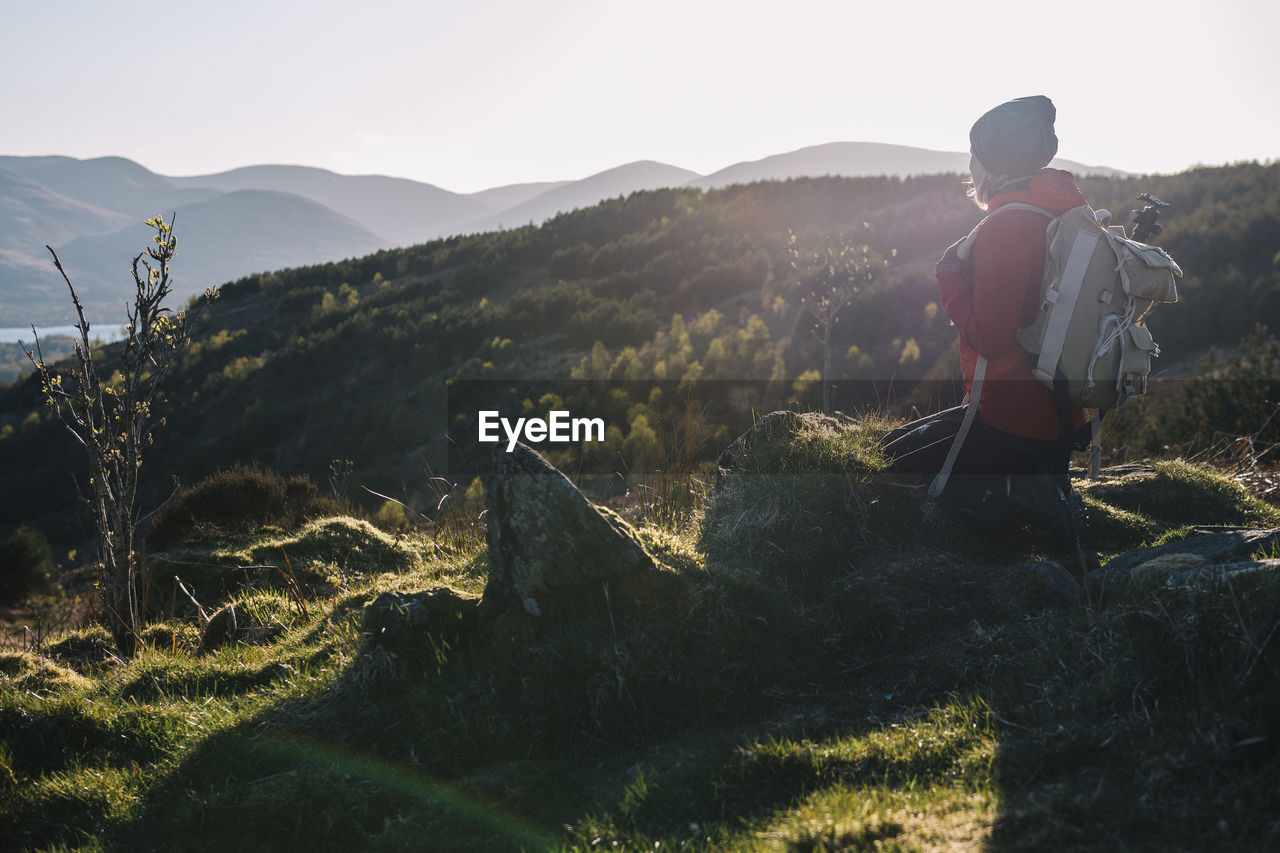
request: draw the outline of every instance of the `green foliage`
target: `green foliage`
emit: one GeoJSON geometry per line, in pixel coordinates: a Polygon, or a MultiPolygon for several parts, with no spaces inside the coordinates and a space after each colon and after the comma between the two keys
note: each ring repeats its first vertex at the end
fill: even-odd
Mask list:
{"type": "MultiPolygon", "coordinates": [[[[783,442],[758,441],[721,484],[725,495],[753,476],[843,478],[837,489],[867,502],[843,515],[854,532],[849,550],[813,550],[807,579],[763,546],[757,559],[734,561],[730,537],[713,557],[686,529],[641,527],[638,534],[662,566],[653,576],[547,597],[542,617],[480,610],[485,555],[478,541],[448,552],[417,536],[392,538],[355,519],[330,519],[216,543],[194,560],[246,562],[287,551],[297,572],[322,561],[333,582],[305,587],[305,608],[284,588],[254,582],[231,593],[245,629],[238,641],[196,654],[192,618],[152,623],[134,659],[115,658],[105,629],[84,629],[31,652],[0,653],[0,836],[21,849],[98,846],[108,849],[226,849],[250,839],[257,848],[399,850],[427,844],[437,849],[631,849],[750,850],[1035,848],[1266,849],[1273,833],[1280,713],[1280,588],[1274,570],[1182,587],[1157,586],[1091,609],[1049,611],[1033,594],[1025,547],[962,540],[940,523],[921,529],[922,495],[880,471],[871,428],[817,415],[795,416],[783,442]],[[447,606],[388,640],[365,623],[364,607],[382,593],[426,591],[447,606]]],[[[1202,468],[1173,463],[1097,485],[1098,512],[1154,513],[1163,525],[1184,506],[1227,524],[1275,517],[1202,468]]],[[[795,495],[771,527],[772,538],[809,525],[824,505],[820,495],[795,495]]],[[[727,503],[707,514],[722,528],[734,520],[727,503]]],[[[1107,552],[1138,544],[1132,536],[1105,542],[1107,552]]]]}
{"type": "Polygon", "coordinates": [[[1173,447],[1184,456],[1215,454],[1234,462],[1247,463],[1280,441],[1280,417],[1275,416],[1280,403],[1280,344],[1266,326],[1258,325],[1225,356],[1215,346],[1203,356],[1185,381],[1171,383],[1172,388],[1157,388],[1154,395],[1112,415],[1107,426],[1109,444],[1125,447],[1133,455],[1160,454],[1173,447]]]}
{"type": "Polygon", "coordinates": [[[89,682],[72,668],[58,663],[42,655],[31,652],[0,652],[0,674],[11,683],[14,688],[46,695],[89,686],[89,682]]]}
{"type": "Polygon", "coordinates": [[[1173,528],[1190,524],[1229,525],[1267,525],[1280,523],[1280,511],[1255,497],[1238,484],[1213,473],[1180,460],[1154,462],[1155,475],[1151,477],[1137,477],[1129,487],[1105,491],[1108,501],[1118,508],[1158,518],[1161,528],[1173,528]]]}
{"type": "Polygon", "coordinates": [[[1003,736],[997,771],[1009,780],[1035,779],[1033,791],[1012,798],[992,841],[1046,849],[1094,849],[1100,835],[1119,832],[1148,846],[1190,849],[1265,846],[1261,838],[1271,832],[1269,793],[1280,769],[1274,747],[1280,686],[1275,679],[1276,657],[1265,636],[1280,618],[1280,587],[1273,571],[1269,577],[1244,578],[1216,587],[1157,589],[1133,601],[1082,614],[1074,619],[1033,621],[1024,635],[1008,630],[984,644],[1000,686],[991,699],[1006,722],[1026,734],[1003,736]]]}
{"type": "MultiPolygon", "coordinates": [[[[1280,403],[1280,344],[1265,326],[1259,325],[1241,341],[1224,362],[1217,350],[1212,350],[1198,366],[1186,387],[1180,419],[1169,425],[1168,432],[1173,435],[1186,435],[1210,429],[1236,436],[1252,436],[1263,446],[1280,443],[1280,420],[1274,416],[1280,403]]],[[[1176,413],[1168,413],[1169,421],[1177,417],[1176,413]]]]}
{"type": "MultiPolygon", "coordinates": [[[[172,291],[171,264],[178,243],[170,225],[157,215],[144,223],[155,231],[151,245],[133,258],[130,271],[135,287],[116,369],[104,377],[89,336],[90,324],[74,287],[55,251],[50,248],[54,265],[66,283],[77,318],[78,338],[70,365],[51,365],[45,360],[39,340],[27,353],[39,379],[43,400],[87,455],[88,470],[86,502],[97,540],[98,588],[118,649],[127,656],[134,652],[145,613],[137,598],[141,584],[134,545],[139,487],[144,451],[152,442],[160,386],[179,361],[179,355],[190,342],[190,325],[201,313],[174,312],[163,303],[172,291]]],[[[217,297],[216,289],[205,291],[202,307],[217,297]]]]}
{"type": "MultiPolygon", "coordinates": [[[[684,383],[707,408],[706,427],[693,467],[704,466],[764,410],[820,406],[818,385],[792,386],[829,364],[831,410],[934,408],[957,401],[955,334],[939,304],[932,262],[981,215],[964,196],[958,175],[905,178],[801,179],[703,191],[686,189],[638,193],[554,218],[540,227],[455,237],[351,260],[248,277],[232,286],[165,385],[167,429],[156,435],[148,457],[164,475],[141,484],[140,505],[149,508],[165,500],[171,475],[192,483],[239,461],[322,478],[333,458],[359,459],[362,482],[428,514],[435,505],[422,472],[456,469],[466,482],[477,473],[474,458],[463,464],[450,452],[474,422],[449,420],[445,390],[451,380],[608,380],[613,386],[605,411],[608,442],[555,452],[558,465],[627,472],[627,488],[646,460],[661,461],[642,424],[664,441],[682,407],[657,382],[684,383]],[[805,248],[853,237],[871,260],[894,257],[894,263],[860,287],[823,344],[795,297],[787,231],[805,248]]],[[[1280,324],[1273,232],[1280,166],[1243,164],[1168,176],[1081,181],[1089,201],[1123,213],[1144,189],[1173,201],[1161,240],[1188,272],[1180,284],[1185,304],[1163,306],[1150,320],[1167,362],[1181,363],[1216,344],[1225,355],[1200,384],[1158,389],[1170,401],[1142,400],[1110,416],[1104,434],[1108,458],[1137,457],[1183,446],[1199,427],[1252,436],[1271,394],[1264,361],[1224,383],[1217,379],[1254,323],[1280,324]]],[[[76,486],[89,476],[42,412],[29,386],[0,390],[0,517],[37,523],[60,545],[76,537],[76,486]]],[[[378,501],[356,490],[367,514],[378,511],[378,501]]],[[[569,408],[586,398],[558,388],[569,408]]]]}
{"type": "MultiPolygon", "coordinates": [[[[0,384],[15,382],[31,372],[32,365],[22,345],[0,340],[0,384]]],[[[66,335],[52,335],[42,339],[41,344],[47,358],[51,361],[57,361],[65,358],[73,353],[73,338],[66,335]]]]}
{"type": "Polygon", "coordinates": [[[149,550],[161,551],[192,537],[212,538],[249,533],[264,527],[295,528],[308,518],[343,514],[345,507],[333,498],[321,494],[315,483],[302,475],[284,476],[260,467],[237,466],[213,474],[194,485],[182,489],[154,516],[148,537],[149,550]]]}
{"type": "Polygon", "coordinates": [[[390,532],[402,532],[412,529],[412,525],[406,513],[402,504],[391,501],[385,501],[379,508],[373,520],[376,525],[383,530],[390,532]]]}
{"type": "Polygon", "coordinates": [[[46,537],[37,529],[23,524],[0,540],[0,602],[15,603],[33,593],[46,592],[50,589],[54,567],[52,550],[46,537]]]}
{"type": "Polygon", "coordinates": [[[290,289],[281,295],[277,305],[277,309],[282,315],[290,316],[307,315],[320,304],[321,300],[326,293],[324,287],[316,286],[307,288],[299,287],[290,289]]]}
{"type": "Polygon", "coordinates": [[[1104,469],[1099,479],[1078,477],[1072,485],[1082,496],[1088,510],[1090,521],[1088,540],[1092,549],[1099,555],[1110,556],[1137,544],[1159,544],[1184,537],[1193,525],[1251,526],[1266,527],[1280,525],[1280,510],[1249,493],[1238,483],[1208,468],[1175,459],[1104,469]]]}
{"type": "Polygon", "coordinates": [[[285,529],[273,535],[268,534],[237,545],[225,544],[210,553],[217,559],[247,563],[278,562],[283,554],[301,571],[323,574],[329,580],[337,580],[339,575],[402,571],[421,560],[424,550],[416,540],[407,540],[379,529],[369,522],[347,516],[320,518],[285,529]]]}

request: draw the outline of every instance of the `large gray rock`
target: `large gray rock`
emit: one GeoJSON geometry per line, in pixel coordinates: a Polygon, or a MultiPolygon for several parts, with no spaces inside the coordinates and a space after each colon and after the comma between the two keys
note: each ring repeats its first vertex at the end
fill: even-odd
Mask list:
{"type": "Polygon", "coordinates": [[[1195,527],[1187,538],[1160,546],[1137,548],[1121,554],[1090,574],[1091,584],[1113,587],[1124,582],[1135,568],[1159,560],[1170,562],[1170,571],[1183,571],[1199,566],[1250,556],[1264,549],[1270,550],[1280,538],[1280,528],[1261,529],[1226,527],[1195,527]],[[1175,566],[1170,560],[1176,558],[1195,558],[1194,565],[1186,563],[1175,566]]]}
{"type": "Polygon", "coordinates": [[[1280,577],[1280,559],[1259,559],[1208,565],[1189,565],[1171,568],[1160,565],[1160,561],[1149,562],[1139,567],[1130,576],[1131,585],[1135,575],[1148,574],[1146,578],[1139,577],[1140,582],[1150,585],[1153,580],[1166,587],[1210,586],[1228,583],[1250,575],[1271,580],[1280,577]]]}
{"type": "Polygon", "coordinates": [[[483,600],[488,605],[517,601],[529,614],[540,615],[542,604],[560,592],[568,592],[585,584],[633,576],[656,569],[653,559],[637,541],[629,524],[610,510],[594,507],[564,475],[531,449],[518,443],[510,454],[500,446],[495,449],[493,468],[485,483],[487,535],[490,572],[483,600]]]}

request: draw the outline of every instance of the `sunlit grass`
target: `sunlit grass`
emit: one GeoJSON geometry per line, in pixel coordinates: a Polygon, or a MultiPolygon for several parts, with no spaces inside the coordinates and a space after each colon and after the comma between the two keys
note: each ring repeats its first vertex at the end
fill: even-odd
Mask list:
{"type": "MultiPolygon", "coordinates": [[[[1280,586],[1267,572],[1182,587],[1138,580],[1093,609],[1050,610],[1035,596],[1026,567],[1039,542],[1026,530],[1001,543],[949,540],[945,523],[910,538],[899,533],[920,507],[910,490],[879,483],[870,445],[824,421],[797,451],[849,504],[854,552],[811,531],[834,498],[813,488],[786,491],[786,512],[753,521],[752,549],[733,550],[731,501],[707,508],[696,524],[641,524],[637,534],[661,565],[652,585],[588,590],[571,612],[525,623],[487,622],[382,640],[365,631],[364,608],[382,593],[453,588],[458,605],[472,608],[486,581],[483,541],[461,532],[394,537],[339,518],[231,544],[238,560],[286,549],[305,590],[305,607],[283,585],[250,579],[206,604],[234,603],[246,630],[234,643],[206,649],[193,612],[153,622],[133,660],[116,660],[100,627],[55,639],[38,651],[0,655],[0,836],[19,849],[152,849],[841,850],[1198,848],[1262,849],[1278,835],[1272,792],[1280,782],[1280,676],[1277,667],[1280,586]],[[807,538],[804,564],[766,545],[807,538]]],[[[1170,464],[1085,487],[1096,527],[1089,560],[1186,535],[1189,502],[1220,523],[1268,523],[1275,512],[1200,469],[1170,464]]]]}

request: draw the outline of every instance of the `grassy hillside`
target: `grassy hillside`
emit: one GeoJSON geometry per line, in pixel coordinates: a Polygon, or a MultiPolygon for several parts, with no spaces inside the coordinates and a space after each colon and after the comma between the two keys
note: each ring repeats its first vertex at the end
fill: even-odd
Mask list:
{"type": "MultiPolygon", "coordinates": [[[[704,462],[751,423],[753,411],[818,405],[821,343],[801,302],[805,269],[793,270],[788,233],[805,254],[844,239],[861,249],[870,275],[835,327],[832,344],[836,408],[931,406],[955,399],[955,335],[939,305],[931,268],[938,253],[980,218],[954,175],[904,179],[806,179],[703,191],[691,189],[646,192],[554,218],[540,227],[443,240],[348,261],[252,277],[226,286],[167,391],[166,418],[148,463],[150,506],[167,496],[173,475],[190,484],[220,468],[253,461],[324,483],[335,459],[354,463],[351,495],[376,508],[360,484],[428,513],[440,499],[427,480],[437,474],[467,487],[475,467],[452,451],[473,431],[476,406],[486,394],[541,410],[608,382],[600,413],[612,431],[594,458],[553,457],[568,469],[584,465],[602,476],[651,466],[691,409],[709,407],[693,438],[704,462]]],[[[1280,166],[1245,164],[1169,176],[1081,181],[1089,200],[1123,214],[1145,189],[1173,202],[1161,240],[1188,272],[1180,284],[1185,304],[1162,307],[1151,321],[1167,365],[1184,377],[1212,344],[1231,351],[1256,323],[1280,324],[1275,235],[1280,232],[1280,166]]],[[[0,393],[0,519],[38,524],[54,541],[77,545],[74,484],[65,472],[78,470],[76,449],[44,409],[30,380],[0,393]]],[[[1171,416],[1183,405],[1182,387],[1172,382],[1152,397],[1167,415],[1145,408],[1106,431],[1108,459],[1141,455],[1219,428],[1252,434],[1260,425],[1219,422],[1238,401],[1205,402],[1196,421],[1171,416]]],[[[1215,382],[1247,370],[1215,372],[1215,382]]]]}
{"type": "MultiPolygon", "coordinates": [[[[1048,543],[1028,529],[997,540],[972,536],[927,509],[919,489],[886,476],[873,445],[884,423],[804,416],[788,440],[748,454],[706,504],[666,525],[637,520],[640,539],[662,568],[643,584],[581,589],[570,613],[496,618],[476,606],[488,566],[473,505],[430,532],[391,537],[356,519],[337,517],[216,534],[196,526],[149,559],[160,605],[136,660],[115,660],[105,631],[91,627],[0,658],[0,834],[15,849],[510,850],[1267,849],[1280,834],[1280,659],[1272,639],[1280,619],[1280,589],[1272,562],[1229,581],[1164,584],[1157,564],[1121,588],[1095,589],[1093,605],[1066,600],[1033,571],[1048,543]],[[188,582],[216,627],[201,631],[192,604],[165,584],[171,572],[188,582]],[[226,604],[235,606],[237,630],[229,638],[226,604]]],[[[1192,523],[1277,525],[1280,514],[1228,481],[1183,463],[1159,463],[1084,485],[1095,531],[1084,559],[1090,567],[1138,544],[1178,539],[1192,523]]]]}
{"type": "MultiPolygon", "coordinates": [[[[32,364],[21,344],[14,342],[0,342],[0,383],[13,382],[24,376],[33,372],[32,364]]],[[[50,361],[59,360],[70,356],[72,352],[73,338],[65,335],[46,336],[41,342],[44,355],[50,361]]]]}
{"type": "MultiPolygon", "coordinates": [[[[1267,449],[1280,441],[1280,344],[1257,324],[1280,324],[1280,165],[1246,164],[1169,176],[1083,181],[1089,200],[1123,213],[1142,190],[1174,202],[1161,241],[1185,267],[1184,304],[1161,308],[1151,325],[1179,377],[1109,422],[1105,459],[1165,458],[1083,487],[1094,525],[1084,555],[1056,554],[1030,529],[997,539],[972,537],[924,504],[918,484],[887,478],[871,445],[894,414],[955,399],[955,334],[937,305],[933,259],[979,219],[955,177],[809,180],[639,193],[518,230],[449,239],[337,263],[246,278],[226,286],[158,404],[167,422],[146,460],[145,513],[181,483],[223,483],[171,504],[150,529],[144,652],[120,662],[100,627],[48,634],[49,618],[0,654],[0,845],[18,849],[768,849],[1266,849],[1280,841],[1280,670],[1275,562],[1220,579],[1179,582],[1187,562],[1149,564],[1122,588],[1081,590],[1062,581],[1135,546],[1180,540],[1195,525],[1280,525],[1280,515],[1224,477],[1173,458],[1214,448],[1256,484],[1268,481],[1267,449]],[[585,589],[565,618],[495,618],[476,605],[486,580],[475,413],[484,405],[523,415],[563,407],[606,420],[604,443],[549,449],[548,458],[637,524],[661,570],[650,585],[585,589]],[[766,410],[816,408],[823,348],[801,299],[819,276],[804,260],[843,245],[861,283],[832,336],[835,405],[859,419],[804,417],[788,445],[748,459],[715,490],[714,456],[766,410]],[[250,490],[254,463],[284,472],[277,492],[250,490]]],[[[84,463],[28,378],[0,389],[0,543],[24,523],[38,528],[16,537],[69,584],[90,573],[75,484],[84,463]]],[[[72,605],[55,597],[31,612],[56,615],[72,605]]]]}

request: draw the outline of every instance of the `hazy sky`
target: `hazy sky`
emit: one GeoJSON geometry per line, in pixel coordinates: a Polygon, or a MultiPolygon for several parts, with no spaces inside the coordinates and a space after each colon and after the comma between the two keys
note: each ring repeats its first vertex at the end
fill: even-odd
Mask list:
{"type": "Polygon", "coordinates": [[[967,129],[984,110],[1011,97],[1047,93],[1057,105],[1062,157],[1134,171],[1178,171],[1192,164],[1280,158],[1280,5],[1272,0],[1155,0],[1042,4],[1031,2],[821,2],[540,0],[229,0],[161,3],[0,0],[0,154],[123,155],[165,175],[193,175],[262,163],[298,163],[353,174],[379,173],[414,178],[462,193],[515,182],[580,178],[626,162],[652,158],[706,174],[736,162],[833,141],[882,141],[946,150],[967,150],[967,129]]]}

